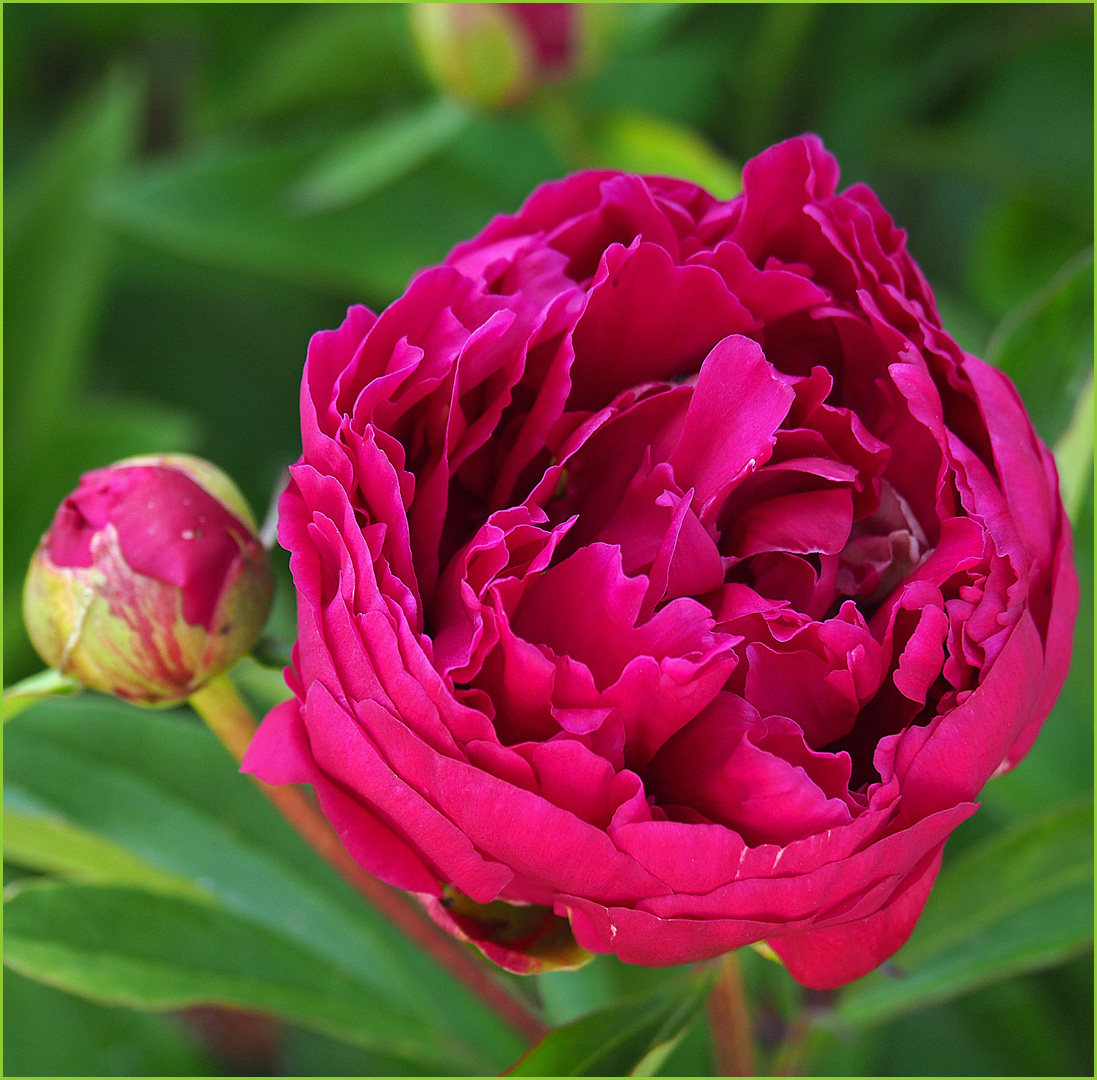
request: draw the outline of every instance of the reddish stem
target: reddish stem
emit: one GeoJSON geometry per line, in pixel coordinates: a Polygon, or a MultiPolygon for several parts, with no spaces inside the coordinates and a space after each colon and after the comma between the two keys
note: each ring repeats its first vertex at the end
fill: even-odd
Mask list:
{"type": "Polygon", "coordinates": [[[718,975],[708,1000],[708,1009],[713,1036],[719,1076],[756,1076],[756,1066],[753,1048],[751,1023],[738,960],[734,952],[728,952],[718,962],[718,975]]]}
{"type": "MultiPolygon", "coordinates": [[[[324,816],[299,786],[272,786],[254,778],[254,782],[299,834],[336,870],[407,937],[425,951],[527,1039],[535,1043],[548,1032],[543,1022],[523,1003],[492,978],[483,965],[454,938],[437,927],[422,910],[412,904],[404,894],[382,883],[353,860],[324,816]]],[[[225,673],[191,696],[190,703],[239,763],[257,726],[225,673]]]]}

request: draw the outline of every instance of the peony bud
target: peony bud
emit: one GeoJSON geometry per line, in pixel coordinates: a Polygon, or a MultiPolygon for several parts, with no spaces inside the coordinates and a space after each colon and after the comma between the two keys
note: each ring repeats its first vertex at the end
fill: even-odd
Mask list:
{"type": "Polygon", "coordinates": [[[65,499],[33,556],[24,591],[24,615],[31,640],[47,663],[91,688],[145,704],[165,703],[186,698],[246,653],[265,624],[273,595],[269,562],[244,499],[228,477],[209,463],[186,455],[135,457],[82,475],[78,488],[65,499]]]}
{"type": "Polygon", "coordinates": [[[527,98],[537,84],[570,75],[580,66],[590,35],[585,32],[587,19],[586,5],[543,3],[430,3],[410,5],[409,12],[420,55],[431,77],[444,89],[463,101],[490,108],[514,106],[527,98]]]}

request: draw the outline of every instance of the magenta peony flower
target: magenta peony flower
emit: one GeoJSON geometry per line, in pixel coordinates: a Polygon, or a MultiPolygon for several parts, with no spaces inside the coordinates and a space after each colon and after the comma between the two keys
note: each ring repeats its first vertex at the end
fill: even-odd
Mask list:
{"type": "Polygon", "coordinates": [[[133,458],[83,474],[77,489],[62,502],[32,561],[24,592],[25,621],[32,641],[45,662],[94,689],[145,704],[172,702],[189,696],[243,655],[261,632],[271,606],[272,584],[269,562],[244,499],[226,475],[204,460],[177,454],[133,458]]]}
{"type": "Polygon", "coordinates": [[[832,988],[864,974],[900,948],[920,914],[950,832],[973,811],[981,787],[1028,751],[1066,676],[1078,592],[1054,466],[1007,377],[959,349],[941,328],[931,292],[887,214],[864,185],[836,194],[838,166],[811,135],[778,145],[745,165],[742,196],[722,203],[687,182],[593,171],[541,186],[514,217],[499,217],[439,266],[422,272],[380,317],[354,307],[341,328],[312,339],[301,396],[304,452],[281,504],[280,532],[299,592],[299,639],[289,683],[296,695],[265,718],[244,765],[269,783],[308,782],[353,857],[383,880],[421,895],[437,921],[513,971],[546,966],[567,920],[581,948],[652,966],[692,961],[765,939],[802,984],[832,988]]]}

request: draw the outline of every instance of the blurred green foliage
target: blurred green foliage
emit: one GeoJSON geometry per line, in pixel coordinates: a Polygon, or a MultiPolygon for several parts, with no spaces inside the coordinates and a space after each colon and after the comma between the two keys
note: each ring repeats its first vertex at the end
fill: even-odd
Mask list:
{"type": "MultiPolygon", "coordinates": [[[[546,89],[518,110],[490,115],[456,110],[438,100],[416,57],[403,4],[7,4],[4,9],[5,339],[4,664],[5,684],[40,667],[21,628],[21,580],[39,534],[80,473],[128,454],[169,449],[199,452],[236,477],[260,517],[283,468],[299,450],[296,402],[303,359],[311,332],[338,325],[348,304],[391,302],[417,267],[439,259],[497,212],[514,210],[537,182],[584,166],[676,171],[726,191],[739,165],[776,139],[816,130],[841,162],[844,182],[867,181],[909,235],[909,246],[934,287],[946,326],[964,347],[1003,364],[1027,397],[1037,428],[1051,444],[1081,415],[1062,449],[1079,492],[1076,541],[1084,602],[1066,692],[1029,759],[987,790],[983,808],[948,845],[945,873],[956,867],[945,902],[978,905],[963,869],[1050,822],[1073,822],[1049,842],[1069,852],[1082,878],[1069,877],[1057,902],[1077,905],[1091,851],[1078,847],[1092,804],[1093,500],[1084,409],[1075,400],[1092,377],[1093,6],[1085,5],[610,5],[600,12],[599,64],[572,82],[546,89]]],[[[764,1063],[832,1074],[1091,1074],[1093,1017],[1091,931],[1071,934],[1061,949],[1044,936],[1021,966],[962,981],[949,1002],[913,998],[889,1020],[854,1026],[854,1013],[902,996],[885,974],[858,988],[859,999],[803,995],[777,966],[748,953],[743,961],[757,1005],[764,1063]],[[805,1007],[818,1021],[777,1047],[790,1022],[805,1007]]],[[[176,1019],[91,1003],[14,974],[5,982],[5,1071],[10,1074],[198,1074],[233,1069],[176,1019]]],[[[638,1016],[660,1016],[671,973],[631,969],[603,957],[581,973],[541,977],[535,990],[553,1023],[578,1022],[592,1011],[639,999],[638,1016]]],[[[76,844],[89,831],[149,861],[148,873],[197,872],[186,833],[155,844],[129,833],[93,802],[42,793],[14,809],[64,811],[58,827],[76,844]]],[[[266,1066],[291,1073],[366,1074],[415,1070],[413,1061],[284,1024],[266,1066]]],[[[712,1071],[712,1046],[703,1014],[645,1062],[666,1076],[712,1071]]],[[[272,634],[293,638],[293,601],[284,559],[272,634]]],[[[261,922],[276,918],[258,899],[241,900],[229,875],[220,902],[261,922]]],[[[43,872],[61,872],[23,852],[4,882],[43,872]]],[[[14,755],[42,753],[30,727],[14,735],[14,755]]],[[[159,805],[151,789],[125,789],[133,809],[159,805]]],[[[1010,859],[1022,893],[1041,875],[1010,859]]],[[[58,706],[37,706],[25,718],[43,726],[58,706]]],[[[992,918],[1030,918],[1059,908],[1024,908],[992,918]]],[[[93,780],[67,757],[74,786],[93,780]]]]}

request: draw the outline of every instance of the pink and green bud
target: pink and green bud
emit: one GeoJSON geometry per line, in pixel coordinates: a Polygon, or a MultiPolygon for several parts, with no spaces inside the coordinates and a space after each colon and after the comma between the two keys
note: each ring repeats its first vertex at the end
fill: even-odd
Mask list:
{"type": "Polygon", "coordinates": [[[587,61],[591,43],[587,5],[547,3],[427,3],[408,6],[419,53],[428,72],[438,85],[462,101],[488,108],[504,108],[518,105],[541,83],[558,80],[576,72],[587,61]]]}
{"type": "Polygon", "coordinates": [[[24,591],[24,615],[30,638],[45,662],[89,687],[147,705],[183,700],[246,653],[264,626],[272,600],[272,579],[268,560],[245,500],[227,476],[207,462],[185,455],[136,457],[84,474],[76,490],[64,500],[32,559],[24,591]]]}

